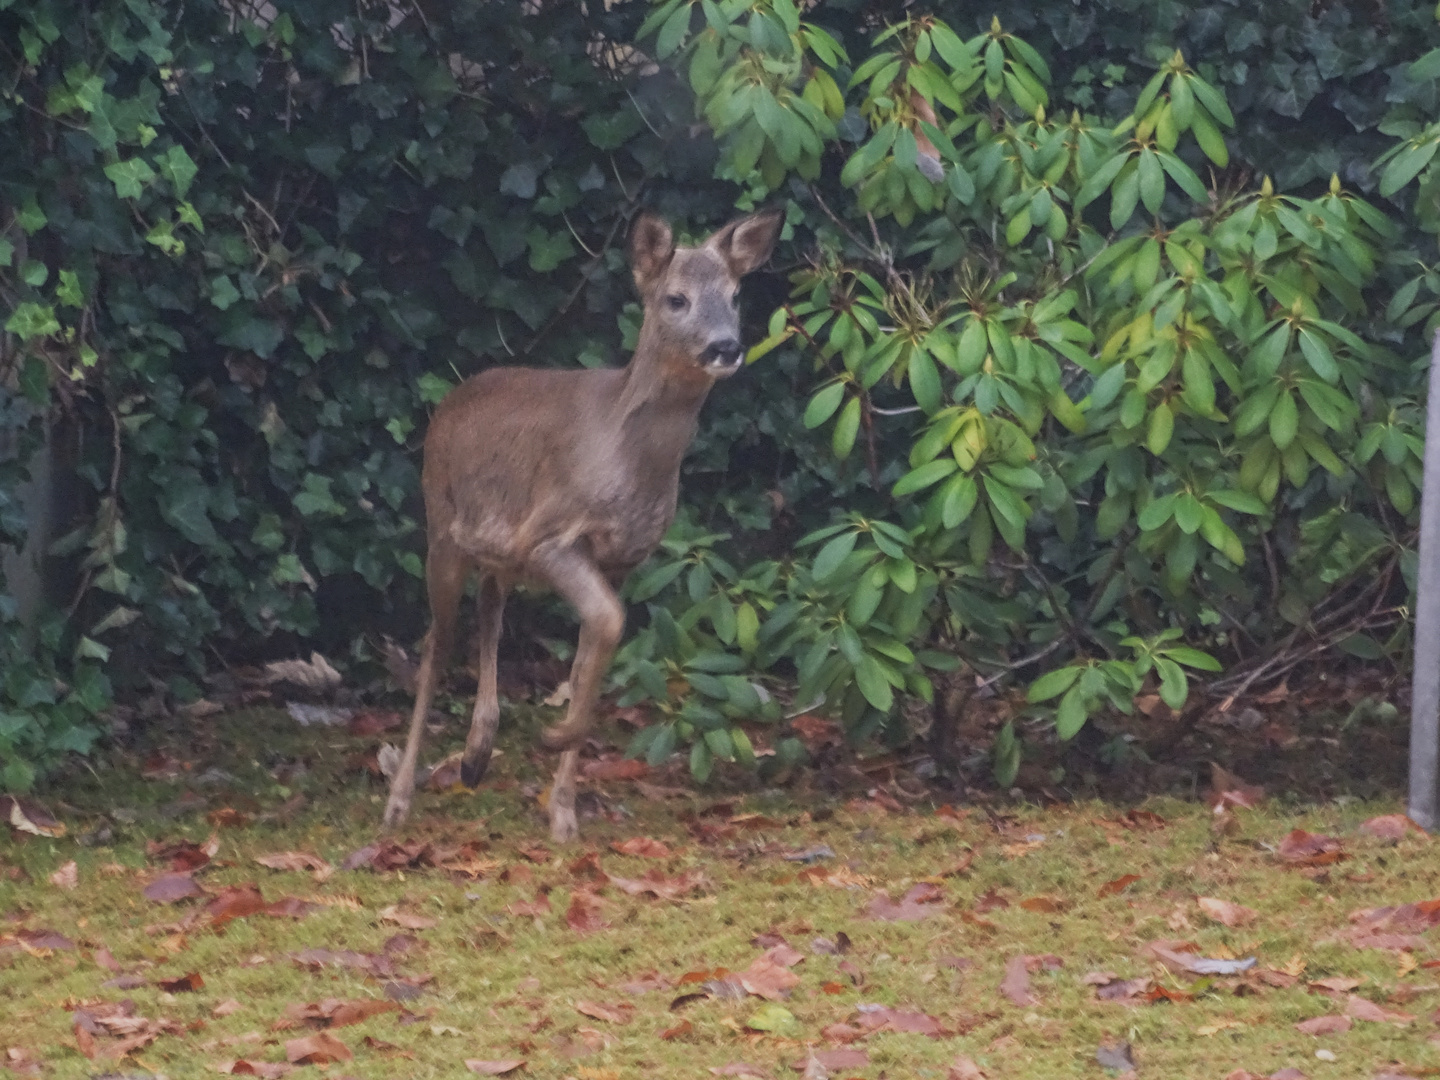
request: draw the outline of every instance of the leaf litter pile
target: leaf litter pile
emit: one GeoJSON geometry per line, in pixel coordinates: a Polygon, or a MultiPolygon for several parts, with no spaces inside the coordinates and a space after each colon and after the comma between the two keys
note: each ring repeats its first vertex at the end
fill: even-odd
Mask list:
{"type": "MultiPolygon", "coordinates": [[[[626,1077],[985,1078],[1116,1077],[1399,1080],[1440,1075],[1440,864],[1430,839],[1389,805],[1339,801],[1295,812],[1217,767],[1205,803],[1153,798],[1142,806],[902,803],[878,787],[861,799],[808,799],[775,791],[722,797],[607,756],[587,762],[581,843],[562,850],[549,843],[531,782],[549,762],[514,744],[480,793],[432,786],[410,827],[384,836],[375,827],[379,782],[351,779],[303,800],[304,765],[271,765],[264,789],[229,773],[210,789],[194,778],[200,765],[104,778],[106,810],[7,798],[0,864],[0,1067],[17,1076],[525,1076],[604,1080],[626,1077]]],[[[344,760],[348,744],[313,740],[299,744],[344,760]]]]}

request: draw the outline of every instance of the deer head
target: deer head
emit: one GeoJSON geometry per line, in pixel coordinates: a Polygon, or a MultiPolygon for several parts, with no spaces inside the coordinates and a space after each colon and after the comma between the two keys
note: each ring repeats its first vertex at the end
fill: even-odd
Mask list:
{"type": "Polygon", "coordinates": [[[635,359],[660,362],[666,375],[688,381],[701,374],[711,381],[733,375],[743,363],[744,351],[741,345],[738,300],[740,279],[767,261],[782,219],[779,211],[764,211],[731,221],[698,247],[675,247],[671,227],[662,219],[648,212],[642,214],[631,231],[630,250],[634,278],[644,304],[645,318],[635,359]]]}

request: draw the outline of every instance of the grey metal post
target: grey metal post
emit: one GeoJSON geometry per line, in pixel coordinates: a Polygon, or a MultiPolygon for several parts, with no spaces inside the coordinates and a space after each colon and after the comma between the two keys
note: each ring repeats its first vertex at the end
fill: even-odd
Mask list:
{"type": "Polygon", "coordinates": [[[1415,620],[1408,816],[1428,832],[1440,825],[1440,328],[1432,344],[1429,384],[1419,547],[1419,569],[1415,620]]]}

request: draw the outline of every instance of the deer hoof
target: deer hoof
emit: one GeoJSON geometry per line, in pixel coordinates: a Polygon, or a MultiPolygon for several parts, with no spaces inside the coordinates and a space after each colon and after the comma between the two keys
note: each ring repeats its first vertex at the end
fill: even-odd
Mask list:
{"type": "Polygon", "coordinates": [[[384,827],[391,828],[402,824],[408,816],[410,804],[408,799],[398,799],[392,796],[387,804],[382,821],[384,827]]]}
{"type": "Polygon", "coordinates": [[[484,755],[477,755],[473,760],[468,757],[462,759],[460,769],[460,780],[467,788],[474,789],[479,785],[487,771],[490,758],[488,750],[484,755]]]}
{"type": "Polygon", "coordinates": [[[543,746],[552,751],[561,751],[573,748],[579,744],[586,732],[584,728],[568,726],[562,723],[543,729],[540,734],[540,740],[543,746]]]}

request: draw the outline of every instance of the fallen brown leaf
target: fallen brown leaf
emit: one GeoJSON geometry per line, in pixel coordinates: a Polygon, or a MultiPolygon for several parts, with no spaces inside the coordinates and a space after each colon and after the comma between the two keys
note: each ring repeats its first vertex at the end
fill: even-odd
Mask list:
{"type": "Polygon", "coordinates": [[[1102,898],[1120,893],[1132,884],[1141,880],[1141,875],[1133,874],[1126,874],[1101,886],[1097,895],[1102,898]]]}
{"type": "Polygon", "coordinates": [[[622,842],[612,842],[610,847],[619,854],[652,858],[668,858],[672,853],[669,847],[662,842],[648,837],[632,837],[622,842]]]}
{"type": "Polygon", "coordinates": [[[347,1061],[353,1059],[353,1054],[344,1043],[326,1032],[322,1031],[317,1033],[286,1041],[284,1047],[287,1059],[291,1064],[311,1064],[322,1065],[334,1062],[347,1061]]]}
{"type": "Polygon", "coordinates": [[[239,1059],[219,1063],[215,1065],[216,1071],[223,1074],[256,1076],[266,1080],[277,1080],[293,1070],[294,1066],[286,1063],[270,1062],[261,1062],[239,1059]]]}
{"type": "Polygon", "coordinates": [[[0,795],[0,819],[18,832],[55,838],[65,836],[66,826],[52,815],[40,804],[32,800],[13,795],[0,795]]]}
{"type": "Polygon", "coordinates": [[[961,1055],[950,1066],[947,1073],[947,1080],[986,1080],[987,1074],[969,1057],[961,1055]]]}
{"type": "Polygon", "coordinates": [[[740,985],[747,993],[774,1001],[788,999],[791,989],[801,981],[789,968],[803,958],[798,952],[781,943],[754,959],[747,969],[735,976],[740,985]]]}
{"type": "Polygon", "coordinates": [[[1008,909],[1011,902],[992,886],[976,900],[973,906],[973,911],[977,914],[983,914],[990,911],[1008,909]]]}
{"type": "Polygon", "coordinates": [[[599,782],[616,781],[630,781],[642,779],[650,772],[649,766],[642,760],[617,757],[607,757],[585,763],[581,770],[582,775],[590,780],[599,782]]]}
{"type": "Polygon", "coordinates": [[[159,903],[174,903],[184,899],[200,897],[207,895],[189,873],[172,872],[160,875],[145,886],[141,893],[146,899],[159,903]]]}
{"type": "Polygon", "coordinates": [[[147,858],[154,862],[168,864],[170,869],[177,872],[193,872],[208,864],[219,851],[219,837],[213,833],[202,845],[186,840],[166,842],[160,841],[149,841],[146,845],[147,858]]]}
{"type": "Polygon", "coordinates": [[[577,889],[573,892],[565,917],[567,925],[575,932],[586,933],[602,929],[610,925],[604,918],[604,902],[592,892],[584,889],[577,889]]]}
{"type": "Polygon", "coordinates": [[[391,905],[378,912],[378,921],[396,925],[408,930],[420,930],[431,929],[438,925],[438,919],[399,910],[398,905],[391,905]]]}
{"type": "Polygon", "coordinates": [[[1007,961],[1004,977],[1000,985],[1001,993],[1013,1004],[1020,1007],[1030,1007],[1039,1003],[1030,991],[1030,975],[1025,956],[1017,955],[1007,961]]]}
{"type": "Polygon", "coordinates": [[[280,871],[309,871],[315,874],[319,881],[333,873],[334,868],[331,864],[315,855],[303,852],[291,851],[258,856],[253,860],[261,866],[280,871]]]}
{"type": "Polygon", "coordinates": [[[810,1060],[816,1061],[826,1070],[854,1068],[866,1068],[869,1064],[868,1053],[864,1050],[849,1048],[811,1051],[810,1056],[793,1063],[792,1068],[796,1071],[804,1073],[810,1060]]]}
{"type": "Polygon", "coordinates": [[[532,843],[517,847],[517,852],[529,861],[535,864],[547,864],[554,858],[553,852],[543,844],[537,843],[532,843]]]}
{"type": "Polygon", "coordinates": [[[198,972],[193,972],[171,979],[161,979],[155,980],[154,984],[166,993],[196,992],[204,988],[204,980],[198,972]]]}
{"type": "Polygon", "coordinates": [[[877,893],[865,907],[865,913],[870,918],[882,921],[918,921],[943,910],[944,891],[938,886],[924,881],[911,887],[898,902],[893,900],[884,892],[877,893]]]}
{"type": "Polygon", "coordinates": [[[1402,1026],[1413,1022],[1416,1018],[1412,1014],[1386,1009],[1358,995],[1350,995],[1346,1003],[1346,1016],[1358,1020],[1381,1023],[1390,1023],[1402,1026]]]}
{"type": "Polygon", "coordinates": [[[1207,917],[1228,927],[1239,927],[1248,925],[1258,917],[1258,912],[1253,909],[1227,901],[1208,897],[1199,897],[1197,903],[1207,917]]]}
{"type": "Polygon", "coordinates": [[[1037,896],[1022,900],[1019,905],[1022,909],[1039,913],[1059,913],[1064,911],[1068,905],[1063,899],[1057,897],[1037,896]]]}
{"type": "Polygon", "coordinates": [[[1423,839],[1429,835],[1405,814],[1393,814],[1380,816],[1367,820],[1359,826],[1358,831],[1374,838],[1391,841],[1398,841],[1411,832],[1423,839]]]}
{"type": "Polygon", "coordinates": [[[1298,828],[1291,831],[1281,842],[1277,850],[1278,858],[1292,866],[1316,866],[1332,864],[1347,858],[1340,841],[1336,838],[1307,832],[1298,828]]]}
{"type": "Polygon", "coordinates": [[[619,1025],[628,1024],[634,1017],[636,1010],[635,1006],[627,1002],[609,1005],[583,1000],[575,1002],[574,1007],[578,1012],[596,1019],[619,1025]]]}
{"type": "Polygon", "coordinates": [[[483,1075],[504,1075],[525,1068],[527,1063],[523,1059],[489,1060],[465,1059],[464,1064],[471,1072],[483,1075]]]}
{"type": "Polygon", "coordinates": [[[1295,1024],[1295,1029],[1303,1034],[1315,1036],[1347,1032],[1352,1028],[1353,1022],[1350,1017],[1341,1015],[1325,1015],[1295,1024]]]}
{"type": "Polygon", "coordinates": [[[78,866],[75,860],[69,860],[49,876],[50,883],[64,890],[71,891],[77,888],[79,884],[78,871],[78,866]]]}
{"type": "Polygon", "coordinates": [[[683,1018],[680,1022],[662,1031],[659,1037],[664,1041],[671,1041],[693,1033],[693,1025],[691,1021],[683,1018]]]}
{"type": "Polygon", "coordinates": [[[291,1027],[303,1024],[323,1029],[347,1026],[359,1023],[375,1015],[398,1010],[398,1005],[392,1000],[370,999],[346,1000],[331,998],[319,1002],[288,1005],[278,1026],[291,1027]]]}
{"type": "Polygon", "coordinates": [[[264,911],[267,905],[258,887],[253,882],[235,886],[227,886],[214,896],[202,911],[200,917],[217,929],[231,921],[264,911]]]}

